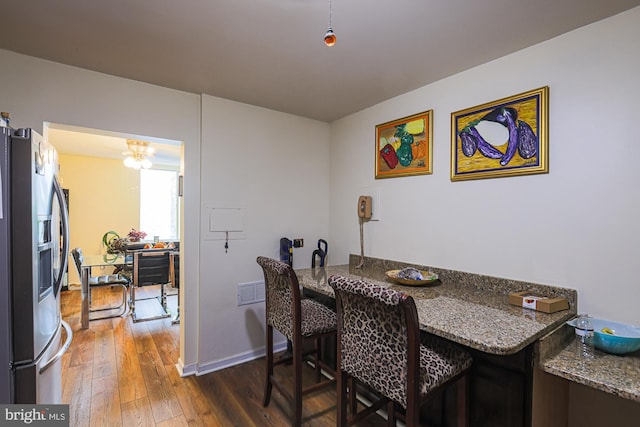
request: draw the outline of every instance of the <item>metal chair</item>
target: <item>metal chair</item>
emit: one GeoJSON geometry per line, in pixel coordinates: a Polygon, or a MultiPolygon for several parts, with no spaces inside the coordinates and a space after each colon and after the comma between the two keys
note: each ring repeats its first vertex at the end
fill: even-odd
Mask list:
{"type": "MultiPolygon", "coordinates": [[[[122,310],[117,313],[96,317],[89,316],[89,320],[96,320],[123,316],[127,311],[127,288],[129,285],[129,279],[122,275],[116,274],[97,276],[92,276],[90,271],[89,273],[89,313],[116,310],[122,310]],[[99,287],[108,287],[118,286],[122,288],[123,295],[121,303],[119,305],[95,308],[91,308],[92,298],[92,289],[99,287]]],[[[78,247],[71,250],[79,276],[82,277],[82,267],[84,260],[82,249],[78,247]]]]}
{"type": "Polygon", "coordinates": [[[172,284],[174,288],[178,289],[176,314],[173,317],[171,323],[174,324],[180,323],[180,296],[179,292],[180,284],[180,252],[175,250],[171,253],[170,262],[170,276],[172,279],[172,284]]]}
{"type": "Polygon", "coordinates": [[[170,282],[170,250],[140,250],[132,252],[133,258],[133,279],[130,287],[131,291],[130,305],[132,317],[134,322],[165,318],[171,315],[167,309],[167,299],[165,289],[165,285],[170,282]],[[160,302],[161,313],[156,315],[141,317],[136,313],[136,301],[156,299],[160,302]],[[136,289],[148,285],[160,285],[160,296],[147,297],[136,299],[136,289]]]}
{"type": "Polygon", "coordinates": [[[302,419],[302,399],[303,395],[335,383],[334,379],[321,381],[321,367],[333,375],[334,369],[324,364],[320,358],[321,350],[321,338],[336,334],[336,320],[335,313],[325,306],[310,299],[301,299],[299,282],[291,266],[285,263],[265,257],[257,257],[257,263],[263,268],[265,283],[266,305],[266,375],[263,405],[267,406],[270,402],[272,387],[274,385],[293,407],[293,426],[300,426],[302,419]],[[292,342],[292,355],[280,358],[274,362],[273,345],[273,331],[274,327],[292,342]],[[285,383],[279,382],[274,375],[274,366],[292,361],[294,373],[293,378],[293,393],[285,387],[285,383]],[[302,375],[303,357],[313,355],[313,362],[315,366],[315,384],[302,388],[302,375]],[[303,347],[306,342],[314,343],[314,348],[308,352],[303,352],[303,347]]]}
{"type": "Polygon", "coordinates": [[[130,242],[123,246],[122,254],[125,258],[126,263],[115,270],[114,269],[114,274],[116,273],[121,274],[127,277],[131,281],[133,277],[133,271],[132,267],[133,257],[132,252],[144,249],[146,243],[136,242],[130,242]]]}
{"type": "Polygon", "coordinates": [[[388,425],[395,425],[397,412],[405,421],[407,427],[418,426],[420,406],[449,384],[458,381],[457,398],[457,419],[460,426],[468,425],[467,378],[472,359],[468,354],[451,343],[432,335],[420,333],[417,311],[413,298],[405,293],[363,281],[333,275],[328,280],[335,293],[337,317],[337,397],[338,403],[337,416],[338,426],[348,426],[356,423],[387,405],[388,425]],[[368,407],[358,412],[353,379],[379,394],[381,398],[368,407]],[[351,417],[347,416],[347,402],[351,409],[351,417]]]}

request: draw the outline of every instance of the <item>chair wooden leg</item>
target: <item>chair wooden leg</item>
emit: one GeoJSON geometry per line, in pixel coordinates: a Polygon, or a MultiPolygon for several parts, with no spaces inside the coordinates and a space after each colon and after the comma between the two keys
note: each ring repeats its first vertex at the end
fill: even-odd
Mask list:
{"type": "Polygon", "coordinates": [[[316,347],[315,358],[316,356],[315,365],[315,379],[316,383],[320,382],[321,380],[321,369],[320,364],[322,345],[322,339],[318,337],[315,341],[316,341],[315,345],[316,347]]]}
{"type": "Polygon", "coordinates": [[[468,371],[458,380],[456,387],[457,409],[457,423],[458,427],[469,427],[469,403],[468,399],[469,387],[469,376],[468,371]]]}
{"type": "MultiPolygon", "coordinates": [[[[346,427],[348,418],[347,413],[347,399],[351,400],[351,395],[355,395],[355,390],[353,387],[353,381],[351,378],[347,379],[347,374],[340,369],[340,366],[337,366],[336,378],[337,388],[337,410],[336,419],[338,427],[346,427]],[[349,384],[349,398],[347,394],[347,381],[349,384]]],[[[354,415],[353,411],[351,415],[354,415]]]]}
{"type": "Polygon", "coordinates": [[[395,427],[396,425],[395,408],[395,404],[391,399],[387,404],[387,423],[388,427],[395,427]]]}
{"type": "Polygon", "coordinates": [[[269,404],[271,396],[272,388],[271,378],[273,374],[273,329],[271,325],[267,325],[266,330],[266,348],[265,385],[264,395],[263,402],[263,406],[267,406],[269,404]]]}
{"type": "Polygon", "coordinates": [[[407,402],[405,421],[406,427],[419,427],[420,425],[419,421],[420,405],[415,400],[412,402],[407,402]]]}
{"type": "Polygon", "coordinates": [[[349,376],[347,382],[348,392],[349,410],[352,415],[357,414],[357,400],[356,383],[354,378],[349,376]]]}
{"type": "Polygon", "coordinates": [[[294,414],[293,425],[297,427],[301,426],[302,414],[302,343],[294,338],[293,343],[293,363],[294,375],[293,406],[294,414]]]}

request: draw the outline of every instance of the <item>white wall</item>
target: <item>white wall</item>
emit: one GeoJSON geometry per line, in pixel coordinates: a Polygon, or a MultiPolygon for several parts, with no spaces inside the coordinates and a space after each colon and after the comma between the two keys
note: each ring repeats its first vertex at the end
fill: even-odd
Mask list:
{"type": "MultiPolygon", "coordinates": [[[[317,239],[329,237],[329,124],[208,96],[203,96],[202,109],[202,201],[200,293],[200,310],[202,314],[199,355],[202,371],[217,369],[250,358],[264,351],[264,303],[237,306],[236,285],[240,283],[263,280],[263,274],[256,262],[257,255],[279,258],[279,241],[281,237],[304,238],[304,247],[294,249],[294,268],[310,267],[312,251],[317,248],[317,239]],[[241,208],[244,216],[244,232],[230,233],[228,252],[224,247],[224,233],[209,233],[209,208],[241,208]]],[[[275,344],[284,343],[281,335],[275,344]]]]}
{"type": "Polygon", "coordinates": [[[42,133],[47,122],[184,141],[184,161],[183,264],[181,330],[183,336],[179,366],[187,374],[222,367],[260,354],[264,349],[264,304],[236,307],[236,284],[262,279],[262,273],[254,259],[259,255],[279,257],[279,237],[304,238],[305,246],[294,251],[294,267],[308,267],[318,238],[328,239],[329,230],[329,124],[207,96],[199,96],[93,72],[0,50],[0,81],[6,82],[1,100],[2,110],[11,112],[13,127],[32,127],[42,133]],[[246,227],[242,240],[231,240],[228,253],[224,253],[224,241],[208,234],[208,208],[241,205],[245,211],[246,227]]]}
{"type": "Polygon", "coordinates": [[[382,220],[365,224],[365,251],[367,255],[578,289],[580,310],[599,317],[640,324],[638,269],[640,230],[640,167],[640,134],[636,129],[640,90],[638,43],[640,36],[640,7],[491,62],[452,76],[332,123],[331,132],[331,243],[334,249],[331,263],[346,263],[348,253],[360,253],[358,224],[355,209],[358,194],[372,188],[380,193],[382,220]],[[450,182],[450,114],[456,111],[548,85],[550,89],[549,150],[550,174],[457,182],[450,182]],[[433,108],[434,112],[434,174],[422,176],[374,180],[375,125],[433,108]]]}
{"type": "Polygon", "coordinates": [[[182,232],[183,248],[183,273],[181,327],[182,333],[188,331],[181,343],[181,364],[191,365],[196,363],[197,347],[198,288],[200,179],[200,97],[195,95],[119,78],[0,50],[0,79],[2,83],[1,110],[10,112],[12,127],[32,127],[42,134],[45,122],[66,124],[129,134],[149,136],[184,141],[185,184],[184,209],[182,232]]]}

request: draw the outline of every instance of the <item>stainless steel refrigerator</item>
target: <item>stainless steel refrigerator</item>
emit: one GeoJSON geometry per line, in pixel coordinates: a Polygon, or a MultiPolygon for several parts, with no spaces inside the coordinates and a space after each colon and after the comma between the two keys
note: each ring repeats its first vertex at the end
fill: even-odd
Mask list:
{"type": "Polygon", "coordinates": [[[60,291],[68,257],[68,222],[63,193],[57,179],[58,163],[56,150],[38,134],[30,129],[0,128],[0,403],[56,404],[61,402],[62,393],[61,358],[71,343],[72,333],[68,324],[62,320],[60,310],[60,291]]]}

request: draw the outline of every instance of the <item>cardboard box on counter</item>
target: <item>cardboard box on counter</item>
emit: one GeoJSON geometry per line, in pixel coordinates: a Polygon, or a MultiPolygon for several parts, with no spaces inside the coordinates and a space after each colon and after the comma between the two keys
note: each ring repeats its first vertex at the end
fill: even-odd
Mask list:
{"type": "Polygon", "coordinates": [[[555,298],[550,298],[538,295],[527,291],[522,291],[524,292],[510,293],[508,298],[510,304],[518,306],[548,313],[552,313],[568,309],[569,305],[567,299],[561,297],[555,298]]]}

